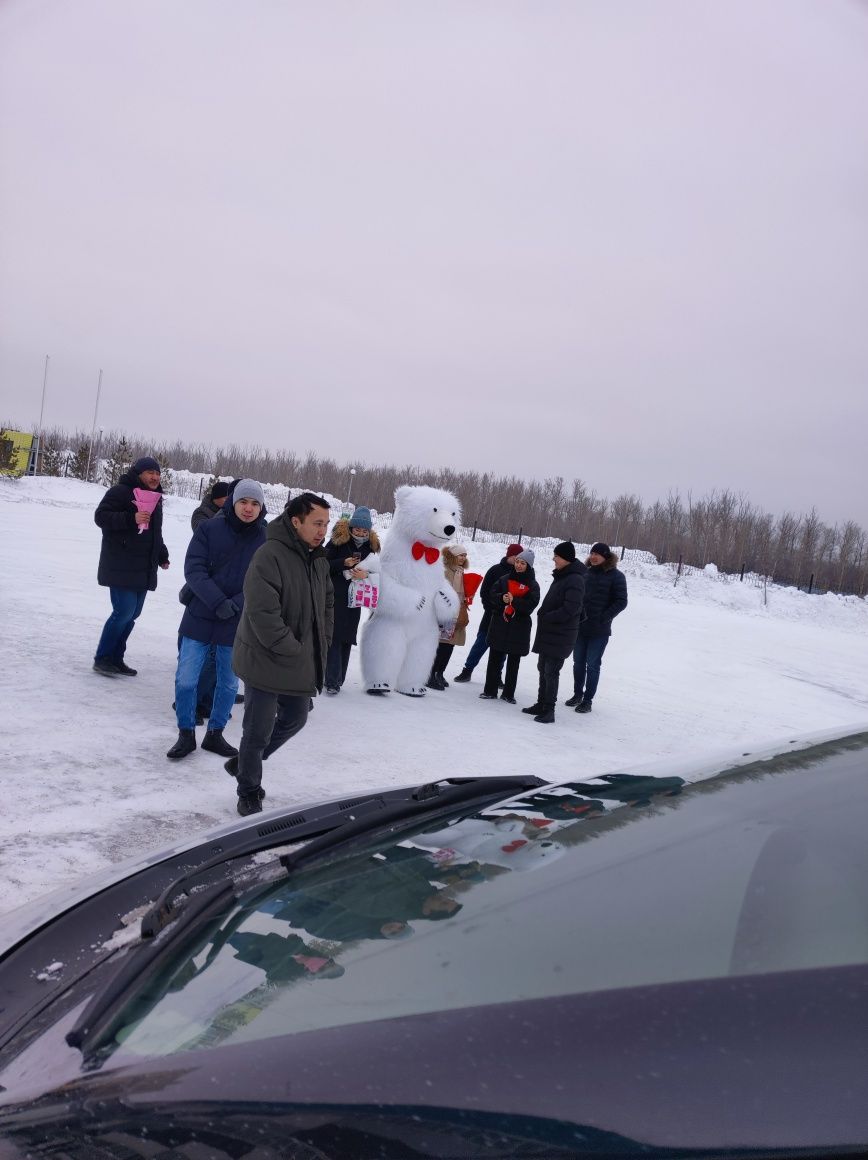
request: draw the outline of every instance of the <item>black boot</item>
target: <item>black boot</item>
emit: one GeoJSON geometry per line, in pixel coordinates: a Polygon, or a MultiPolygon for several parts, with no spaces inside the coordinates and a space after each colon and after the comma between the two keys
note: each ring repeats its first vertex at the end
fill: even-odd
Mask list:
{"type": "Polygon", "coordinates": [[[446,686],[442,679],[442,675],[438,672],[432,670],[426,683],[426,687],[436,691],[445,691],[446,686]]]}
{"type": "Polygon", "coordinates": [[[185,757],[194,751],[197,747],[195,735],[195,731],[188,729],[181,729],[176,742],[165,755],[172,760],[178,760],[185,757]]]}
{"type": "Polygon", "coordinates": [[[118,673],[123,676],[134,676],[138,675],[138,671],[128,666],[122,660],[114,662],[118,673]]]}
{"type": "Polygon", "coordinates": [[[469,683],[471,679],[472,671],[464,667],[459,674],[453,678],[455,683],[469,683]]]}
{"type": "Polygon", "coordinates": [[[575,706],[575,712],[582,714],[589,713],[592,711],[592,702],[583,700],[575,706]]]}
{"type": "Polygon", "coordinates": [[[544,708],[534,717],[534,721],[540,723],[554,723],[555,719],[554,708],[544,708]]]}
{"type": "Polygon", "coordinates": [[[257,791],[253,793],[239,796],[237,800],[237,813],[243,817],[258,812],[262,812],[262,806],[261,799],[257,791]]]}
{"type": "Polygon", "coordinates": [[[538,701],[536,703],[528,707],[521,710],[524,713],[536,716],[538,714],[542,711],[542,707],[538,701]]]}
{"type": "Polygon", "coordinates": [[[222,730],[212,730],[208,729],[201,744],[202,749],[216,754],[223,757],[230,758],[237,756],[238,750],[227,742],[224,737],[222,730]]]}
{"type": "Polygon", "coordinates": [[[574,694],[568,699],[564,703],[565,707],[574,708],[580,703],[581,699],[581,694],[574,694]]]}

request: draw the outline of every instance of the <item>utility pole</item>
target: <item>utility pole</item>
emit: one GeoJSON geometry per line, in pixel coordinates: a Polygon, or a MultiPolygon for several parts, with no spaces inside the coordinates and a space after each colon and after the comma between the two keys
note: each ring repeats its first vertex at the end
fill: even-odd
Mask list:
{"type": "Polygon", "coordinates": [[[50,360],[47,354],[45,358],[43,383],[40,414],[33,473],[34,475],[38,474],[40,457],[42,450],[43,422],[45,401],[49,362],[50,360]]]}
{"type": "Polygon", "coordinates": [[[101,390],[103,372],[101,368],[99,374],[92,429],[89,447],[86,474],[86,479],[89,480],[94,441],[101,390]]]}

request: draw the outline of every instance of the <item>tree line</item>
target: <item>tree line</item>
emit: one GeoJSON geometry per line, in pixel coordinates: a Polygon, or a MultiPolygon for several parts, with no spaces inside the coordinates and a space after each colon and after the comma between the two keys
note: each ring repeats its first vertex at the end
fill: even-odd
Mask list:
{"type": "MultiPolygon", "coordinates": [[[[216,449],[201,443],[156,441],[118,431],[105,433],[91,455],[89,432],[52,429],[44,434],[39,472],[112,484],[134,457],[153,453],[165,467],[225,477],[249,476],[265,483],[281,484],[345,498],[352,484],[352,500],[380,511],[393,510],[395,488],[404,483],[433,485],[454,492],[463,504],[465,525],[508,536],[569,537],[582,544],[602,540],[615,546],[651,552],[660,562],[679,562],[701,568],[712,562],[723,572],[758,572],[776,582],[814,590],[865,595],[868,588],[868,535],[855,521],[825,524],[816,512],[773,515],[754,506],[744,493],[722,488],[699,497],[675,491],[649,504],[629,492],[609,500],[578,478],[568,482],[562,475],[534,481],[512,475],[425,467],[414,464],[378,466],[340,463],[330,457],[231,444],[216,449]]],[[[170,491],[170,478],[164,478],[164,489],[170,491]]]]}

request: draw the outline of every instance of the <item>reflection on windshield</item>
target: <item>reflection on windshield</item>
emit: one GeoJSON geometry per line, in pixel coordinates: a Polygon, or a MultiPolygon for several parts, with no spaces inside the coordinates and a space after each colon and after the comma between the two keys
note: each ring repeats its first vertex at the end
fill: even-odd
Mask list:
{"type": "Polygon", "coordinates": [[[128,1052],[155,1054],[200,1048],[235,1039],[289,988],[297,986],[326,988],[352,968],[353,952],[417,937],[433,924],[448,921],[461,913],[469,892],[512,871],[531,872],[560,858],[590,820],[602,817],[614,802],[647,803],[655,792],[671,793],[676,779],[635,778],[640,787],[610,786],[608,779],[550,787],[428,830],[416,830],[411,837],[298,874],[237,909],[219,930],[161,979],[158,986],[139,998],[116,1039],[128,1052]]]}

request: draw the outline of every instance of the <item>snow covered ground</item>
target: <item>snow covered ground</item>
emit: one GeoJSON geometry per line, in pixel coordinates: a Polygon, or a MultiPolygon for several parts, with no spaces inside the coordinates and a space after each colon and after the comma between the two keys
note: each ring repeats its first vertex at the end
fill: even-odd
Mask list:
{"type": "MultiPolygon", "coordinates": [[[[264,781],[270,806],[286,808],[315,797],[449,776],[528,772],[556,779],[592,775],[657,759],[695,757],[764,747],[804,733],[839,727],[868,728],[868,601],[775,589],[764,607],[761,589],[708,576],[684,577],[675,588],[670,570],[646,562],[633,564],[627,556],[630,608],[617,620],[593,714],[584,717],[562,709],[554,726],[540,726],[518,710],[536,696],[535,657],[522,662],[517,706],[480,701],[482,666],[471,682],[419,700],[366,697],[360,687],[357,649],[344,690],[338,698],[319,698],[306,730],[266,764],[264,781]]],[[[91,673],[94,648],[109,608],[108,592],[95,583],[100,536],[92,515],[104,488],[71,480],[0,481],[0,721],[0,775],[4,789],[0,846],[0,914],[105,865],[188,837],[234,818],[235,790],[218,757],[199,751],[177,765],[164,758],[177,732],[171,708],[184,555],[195,501],[167,496],[163,528],[172,558],[131,637],[127,660],[140,670],[139,678],[110,681],[91,673]]],[[[502,543],[471,544],[471,569],[482,572],[503,555],[502,543]]],[[[544,586],[549,582],[549,556],[538,554],[537,571],[544,586]]],[[[240,712],[226,730],[235,743],[240,738],[240,712]]],[[[468,638],[472,640],[481,610],[474,606],[468,638]]],[[[457,650],[450,672],[457,673],[464,650],[457,650]]],[[[565,666],[562,699],[572,692],[565,666]]]]}

